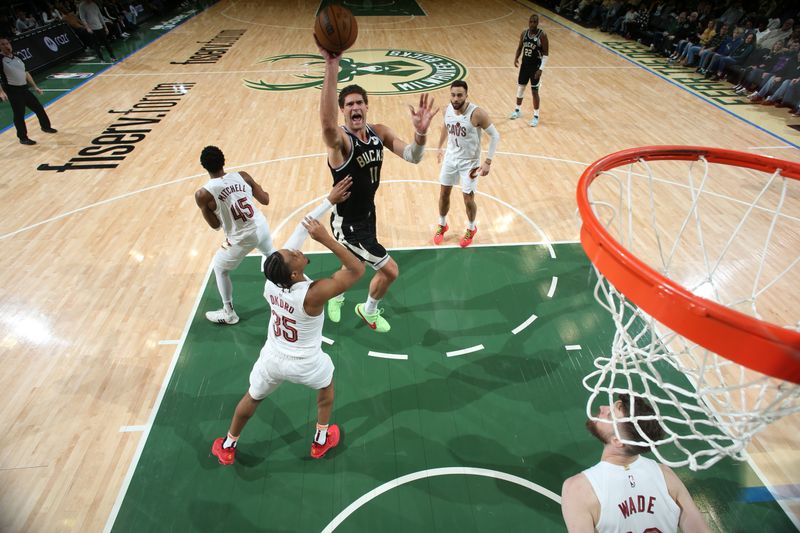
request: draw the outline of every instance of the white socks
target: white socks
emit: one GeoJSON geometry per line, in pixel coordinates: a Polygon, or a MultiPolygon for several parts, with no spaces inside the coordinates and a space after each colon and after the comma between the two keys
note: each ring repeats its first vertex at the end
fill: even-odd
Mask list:
{"type": "Polygon", "coordinates": [[[375,299],[370,296],[368,296],[365,306],[365,313],[370,315],[375,313],[377,310],[377,306],[381,299],[375,299]]]}
{"type": "Polygon", "coordinates": [[[233,311],[232,302],[232,284],[228,270],[219,270],[215,268],[214,270],[218,288],[225,310],[229,311],[233,311]]]}
{"type": "Polygon", "coordinates": [[[316,433],[313,441],[319,445],[324,445],[327,440],[327,432],[329,425],[325,425],[317,424],[316,427],[316,433]]]}

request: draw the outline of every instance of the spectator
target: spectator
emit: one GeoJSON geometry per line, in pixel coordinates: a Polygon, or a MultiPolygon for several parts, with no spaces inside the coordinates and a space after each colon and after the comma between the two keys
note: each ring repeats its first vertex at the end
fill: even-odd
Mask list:
{"type": "Polygon", "coordinates": [[[653,41],[653,48],[663,55],[668,56],[673,47],[674,42],[686,39],[697,33],[697,12],[693,12],[688,14],[683,10],[677,17],[672,19],[664,32],[655,34],[653,41]]]}
{"type": "Polygon", "coordinates": [[[693,66],[695,56],[707,52],[716,50],[721,45],[723,41],[729,37],[728,32],[728,25],[723,24],[717,33],[712,36],[704,45],[695,45],[687,47],[686,56],[680,64],[684,66],[693,66]]]}
{"type": "Polygon", "coordinates": [[[48,2],[45,9],[41,11],[40,15],[44,25],[48,25],[62,20],[63,17],[61,13],[58,9],[48,2]]]}
{"type": "Polygon", "coordinates": [[[701,74],[706,74],[711,61],[715,54],[724,55],[730,55],[732,50],[739,46],[743,40],[743,30],[740,28],[736,28],[733,34],[724,38],[720,44],[715,48],[711,48],[709,47],[700,54],[699,65],[695,71],[701,74]]]}
{"type": "Polygon", "coordinates": [[[791,103],[796,100],[797,85],[800,80],[800,53],[794,60],[794,71],[787,71],[786,77],[772,95],[767,97],[762,101],[762,105],[774,105],[777,107],[796,107],[797,103],[791,103]]]}
{"type": "Polygon", "coordinates": [[[780,25],[779,19],[762,19],[762,20],[755,32],[756,34],[756,43],[759,48],[764,48],[768,50],[772,47],[763,46],[762,42],[764,38],[768,36],[770,32],[777,29],[780,25]]]}
{"type": "Polygon", "coordinates": [[[741,1],[735,1],[718,19],[722,24],[726,24],[730,27],[734,27],[741,19],[745,13],[741,1]]]}
{"type": "Polygon", "coordinates": [[[698,50],[707,44],[716,34],[716,21],[712,19],[707,21],[706,29],[701,33],[696,34],[698,35],[689,36],[685,39],[679,41],[676,50],[670,58],[671,61],[680,61],[681,65],[686,65],[684,61],[687,57],[688,51],[691,46],[696,46],[692,43],[699,43],[699,47],[698,50]]]}
{"type": "Polygon", "coordinates": [[[771,49],[775,42],[780,41],[785,41],[792,33],[794,21],[790,18],[787,18],[779,28],[769,30],[758,44],[759,47],[771,49]]]}
{"type": "Polygon", "coordinates": [[[782,42],[778,41],[773,46],[772,50],[762,56],[761,61],[743,70],[734,89],[737,94],[744,95],[750,92],[757,86],[765,72],[770,72],[779,70],[789,60],[789,56],[786,52],[782,42]]]}
{"type": "Polygon", "coordinates": [[[601,8],[600,21],[600,29],[602,32],[606,32],[610,31],[618,17],[619,13],[623,6],[622,0],[608,0],[608,3],[604,2],[601,8]]]}
{"type": "Polygon", "coordinates": [[[18,34],[22,34],[35,28],[38,26],[36,19],[30,15],[22,9],[17,9],[17,18],[15,27],[18,34]]]}
{"type": "Polygon", "coordinates": [[[761,79],[758,85],[758,89],[748,96],[748,99],[755,103],[761,102],[773,94],[778,88],[783,80],[795,73],[797,66],[797,53],[800,48],[800,43],[791,43],[790,48],[780,54],[779,59],[773,67],[771,72],[766,72],[762,74],[761,79]]]}
{"type": "Polygon", "coordinates": [[[698,13],[698,23],[699,27],[705,27],[710,20],[715,20],[712,14],[712,6],[711,2],[701,1],[698,5],[697,9],[698,13]]]}
{"type": "Polygon", "coordinates": [[[712,77],[716,80],[723,79],[725,70],[733,65],[742,65],[755,49],[755,33],[747,33],[742,43],[731,51],[729,55],[714,54],[705,74],[706,79],[712,77]]]}
{"type": "Polygon", "coordinates": [[[100,60],[103,61],[103,55],[101,50],[101,46],[105,47],[113,63],[117,61],[113,50],[108,40],[108,29],[106,23],[98,6],[94,0],[82,0],[78,6],[78,11],[81,21],[86,28],[91,37],[91,43],[100,60]]]}
{"type": "Polygon", "coordinates": [[[751,72],[755,68],[764,63],[772,51],[760,48],[755,48],[753,51],[742,64],[730,66],[728,79],[734,84],[733,89],[735,93],[741,86],[741,84],[747,74],[751,72]]]}
{"type": "Polygon", "coordinates": [[[71,27],[78,37],[83,45],[83,50],[85,50],[87,44],[92,42],[91,34],[87,30],[85,26],[78,17],[73,8],[69,7],[67,3],[62,3],[58,5],[59,9],[62,14],[63,21],[71,27]]]}

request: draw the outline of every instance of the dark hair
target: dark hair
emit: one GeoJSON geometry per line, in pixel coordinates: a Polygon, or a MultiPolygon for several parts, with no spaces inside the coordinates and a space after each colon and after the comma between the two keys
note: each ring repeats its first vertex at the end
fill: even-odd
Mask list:
{"type": "Polygon", "coordinates": [[[200,161],[203,168],[210,172],[217,172],[223,169],[225,162],[224,154],[222,152],[217,146],[207,146],[201,151],[200,161]]]}
{"type": "Polygon", "coordinates": [[[466,94],[467,92],[468,94],[468,83],[463,80],[456,80],[450,85],[451,89],[455,87],[460,87],[464,88],[466,94]]]}
{"type": "MultiPolygon", "coordinates": [[[[664,431],[658,419],[641,420],[641,417],[655,416],[655,412],[651,405],[645,398],[637,396],[633,396],[633,411],[630,410],[631,404],[631,396],[628,394],[618,394],[618,398],[621,402],[621,408],[625,418],[633,416],[637,419],[636,424],[632,421],[622,422],[619,425],[620,434],[625,440],[636,441],[640,441],[647,440],[653,442],[660,440],[664,437],[664,431]]],[[[625,453],[630,456],[641,454],[650,450],[650,446],[639,446],[626,444],[624,448],[625,453]]]]}
{"type": "Polygon", "coordinates": [[[267,279],[279,287],[284,288],[290,288],[292,284],[291,279],[291,272],[279,251],[275,251],[265,260],[264,267],[264,272],[266,279],[267,279]]]}
{"type": "Polygon", "coordinates": [[[340,91],[338,99],[338,103],[340,108],[344,108],[345,100],[346,96],[353,94],[360,94],[363,98],[365,104],[368,104],[368,98],[366,90],[358,85],[353,84],[345,87],[340,91]]]}

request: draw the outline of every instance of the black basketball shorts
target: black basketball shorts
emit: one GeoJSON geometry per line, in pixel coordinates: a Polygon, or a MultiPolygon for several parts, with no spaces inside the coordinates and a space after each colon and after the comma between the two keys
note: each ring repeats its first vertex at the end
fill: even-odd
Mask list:
{"type": "Polygon", "coordinates": [[[366,219],[356,220],[346,220],[333,213],[331,217],[331,228],[333,236],[349,250],[361,260],[367,263],[376,271],[381,269],[388,262],[390,257],[384,247],[377,241],[376,220],[375,212],[371,212],[366,219]]]}
{"type": "Polygon", "coordinates": [[[535,73],[539,70],[541,63],[539,61],[529,64],[523,63],[519,70],[518,81],[518,85],[527,85],[529,81],[534,89],[538,89],[541,76],[538,82],[535,79],[535,73]]]}

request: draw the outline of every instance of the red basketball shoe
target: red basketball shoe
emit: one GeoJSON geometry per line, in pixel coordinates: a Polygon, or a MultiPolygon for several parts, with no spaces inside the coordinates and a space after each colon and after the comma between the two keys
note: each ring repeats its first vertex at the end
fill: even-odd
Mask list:
{"type": "Polygon", "coordinates": [[[223,444],[226,439],[222,437],[216,439],[213,443],[211,451],[213,455],[217,457],[220,464],[225,465],[232,465],[235,460],[236,449],[234,446],[227,448],[223,448],[223,444]]]}
{"type": "Polygon", "coordinates": [[[322,457],[331,449],[337,446],[340,440],[340,431],[338,425],[332,424],[328,427],[326,443],[322,445],[320,445],[315,442],[312,443],[310,455],[313,458],[317,459],[322,457]]]}

